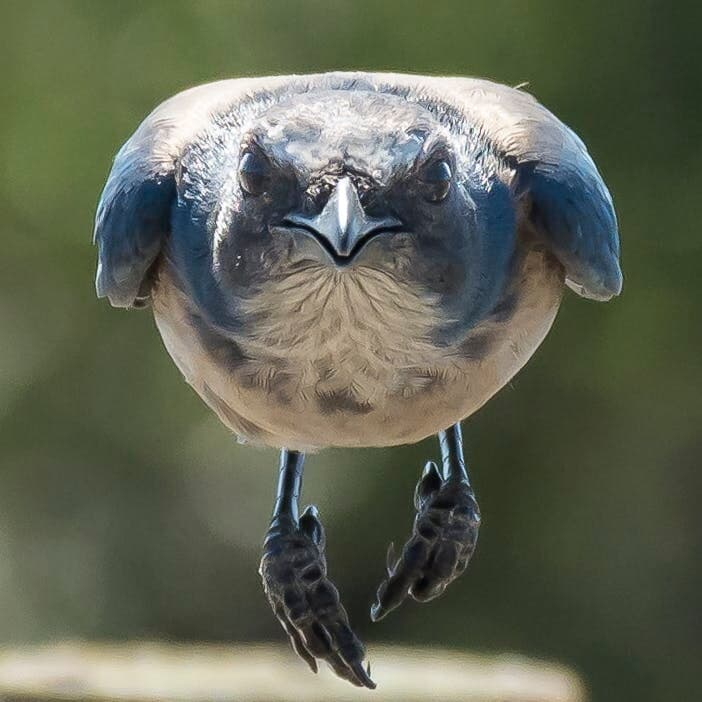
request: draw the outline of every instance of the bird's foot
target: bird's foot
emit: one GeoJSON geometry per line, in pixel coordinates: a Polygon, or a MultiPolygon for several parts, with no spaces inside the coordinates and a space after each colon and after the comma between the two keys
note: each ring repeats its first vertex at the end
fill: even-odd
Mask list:
{"type": "Polygon", "coordinates": [[[393,545],[388,550],[387,576],[381,584],[377,592],[377,600],[371,609],[371,619],[377,622],[402,603],[409,595],[417,601],[426,602],[439,596],[451,582],[465,570],[476,546],[480,521],[480,513],[474,493],[467,479],[456,472],[444,477],[435,462],[428,462],[416,488],[414,501],[417,512],[414,523],[412,535],[405,545],[399,560],[395,557],[393,545]]]}
{"type": "Polygon", "coordinates": [[[290,516],[274,517],[264,541],[264,550],[259,570],[266,595],[273,610],[286,632],[296,653],[317,673],[317,658],[326,661],[338,676],[359,687],[376,688],[370,677],[370,667],[364,668],[365,648],[350,627],[347,613],[340,601],[339,592],[327,576],[324,531],[316,508],[311,506],[306,508],[296,523],[290,516]]]}

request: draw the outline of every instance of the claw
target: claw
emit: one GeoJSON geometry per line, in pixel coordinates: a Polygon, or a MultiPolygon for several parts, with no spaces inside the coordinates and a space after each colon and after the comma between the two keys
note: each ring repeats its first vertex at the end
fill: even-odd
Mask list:
{"type": "Polygon", "coordinates": [[[398,561],[396,554],[394,542],[391,542],[388,547],[386,557],[386,570],[388,575],[391,575],[398,561]]]}
{"type": "Polygon", "coordinates": [[[297,655],[305,661],[313,673],[318,674],[318,669],[317,662],[307,649],[299,632],[294,627],[287,617],[282,607],[276,607],[275,613],[284,629],[288,635],[292,646],[297,655]]]}
{"type": "Polygon", "coordinates": [[[263,580],[264,590],[274,612],[287,634],[294,650],[308,665],[313,672],[317,672],[317,659],[326,661],[338,676],[359,687],[375,688],[375,684],[363,666],[365,649],[350,627],[347,613],[340,600],[338,590],[328,578],[324,550],[325,534],[316,506],[308,506],[298,520],[274,521],[264,541],[264,551],[259,571],[263,580]]]}
{"type": "Polygon", "coordinates": [[[440,471],[436,463],[432,461],[428,461],[423,470],[422,476],[415,490],[414,503],[417,510],[421,509],[424,502],[434,493],[440,489],[444,481],[440,471]]]}
{"type": "Polygon", "coordinates": [[[371,679],[370,674],[370,669],[368,665],[368,670],[365,670],[360,662],[353,664],[352,669],[355,674],[357,679],[362,683],[362,685],[370,689],[376,689],[376,683],[371,679]]]}
{"type": "Polygon", "coordinates": [[[372,621],[377,622],[401,604],[408,596],[418,601],[425,602],[439,596],[451,582],[463,572],[475,549],[480,521],[479,510],[471,487],[466,479],[443,478],[436,463],[431,461],[426,464],[415,492],[415,503],[417,510],[412,535],[403,548],[401,557],[397,561],[393,544],[388,549],[386,560],[386,577],[378,588],[376,602],[372,605],[370,613],[372,621]]]}
{"type": "Polygon", "coordinates": [[[375,689],[376,685],[364,669],[361,662],[348,663],[339,653],[335,653],[328,658],[327,662],[334,672],[341,678],[346,680],[357,687],[366,687],[370,689],[375,689]]]}
{"type": "Polygon", "coordinates": [[[315,544],[323,549],[325,540],[325,532],[319,517],[319,511],[315,505],[308,505],[305,509],[300,517],[298,522],[300,530],[308,536],[315,544]]]}

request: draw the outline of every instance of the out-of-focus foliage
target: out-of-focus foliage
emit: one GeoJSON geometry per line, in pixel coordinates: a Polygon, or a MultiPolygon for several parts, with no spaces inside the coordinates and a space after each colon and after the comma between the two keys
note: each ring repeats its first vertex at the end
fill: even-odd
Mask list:
{"type": "Polygon", "coordinates": [[[326,451],[309,459],[304,497],[319,504],[328,533],[330,567],[364,639],[518,651],[560,659],[583,672],[596,702],[699,699],[702,569],[701,479],[702,427],[700,170],[699,4],[647,2],[337,2],[77,2],[5,0],[2,5],[0,153],[0,634],[4,643],[63,637],[168,637],[180,639],[245,640],[282,637],[261,592],[257,571],[260,539],[267,525],[276,473],[275,452],[238,446],[183,382],[159,342],[150,314],[117,312],[93,297],[94,252],[90,245],[94,207],[114,153],[153,105],[184,87],[222,76],[360,68],[478,75],[513,84],[528,80],[532,91],[584,138],[611,188],[621,221],[625,295],[607,306],[568,297],[552,333],[523,373],[466,424],[466,439],[484,519],[478,553],[466,576],[432,605],[407,605],[376,626],[366,616],[390,540],[402,541],[410,528],[412,490],[424,460],[436,454],[435,442],[388,451],[326,451]]]}

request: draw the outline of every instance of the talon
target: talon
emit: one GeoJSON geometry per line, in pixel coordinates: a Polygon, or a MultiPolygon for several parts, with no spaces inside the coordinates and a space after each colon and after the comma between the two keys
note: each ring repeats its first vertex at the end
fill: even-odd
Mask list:
{"type": "Polygon", "coordinates": [[[299,520],[299,527],[317,546],[321,545],[325,540],[325,535],[322,523],[319,518],[319,511],[315,505],[310,505],[305,508],[299,520]]]}
{"type": "Polygon", "coordinates": [[[300,486],[301,463],[297,454],[282,455],[279,498],[272,522],[264,540],[263,554],[259,570],[266,595],[295,652],[304,660],[313,672],[317,672],[317,659],[328,663],[338,676],[360,687],[375,688],[375,684],[363,666],[365,655],[364,646],[349,626],[347,613],[340,600],[338,590],[327,576],[327,565],[325,555],[325,533],[316,507],[310,504],[296,520],[296,501],[300,486]]]}
{"type": "Polygon", "coordinates": [[[434,461],[427,462],[415,490],[415,504],[417,511],[414,522],[412,535],[403,548],[400,558],[396,561],[393,543],[388,549],[386,560],[386,577],[381,583],[370,611],[371,620],[377,622],[402,603],[408,597],[424,603],[441,595],[447,586],[464,571],[475,549],[480,521],[479,509],[469,482],[460,450],[460,432],[455,426],[442,440],[443,464],[447,466],[447,473],[444,477],[434,461]]]}
{"type": "Polygon", "coordinates": [[[371,679],[370,674],[370,668],[371,667],[367,666],[367,670],[364,669],[361,663],[357,663],[352,666],[353,671],[356,673],[357,678],[361,681],[362,685],[370,689],[376,689],[376,683],[371,679]]]}
{"type": "Polygon", "coordinates": [[[319,511],[315,504],[309,504],[303,511],[299,519],[300,524],[307,520],[311,521],[315,521],[321,525],[319,517],[319,511]]]}
{"type": "Polygon", "coordinates": [[[388,547],[386,557],[386,566],[387,574],[390,575],[397,564],[397,560],[394,542],[391,542],[388,547]]]}
{"type": "Polygon", "coordinates": [[[416,487],[414,501],[415,507],[419,510],[424,502],[434,493],[440,489],[444,481],[442,476],[436,463],[432,461],[428,461],[423,470],[422,476],[416,487]]]}

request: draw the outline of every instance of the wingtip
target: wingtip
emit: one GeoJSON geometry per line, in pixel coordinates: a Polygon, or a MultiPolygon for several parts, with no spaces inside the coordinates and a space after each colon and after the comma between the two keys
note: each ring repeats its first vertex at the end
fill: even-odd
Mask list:
{"type": "Polygon", "coordinates": [[[587,284],[582,283],[572,278],[566,278],[566,285],[578,295],[587,299],[602,302],[606,302],[621,294],[623,287],[623,274],[618,261],[613,260],[609,270],[599,276],[594,280],[588,280],[587,284]]]}

